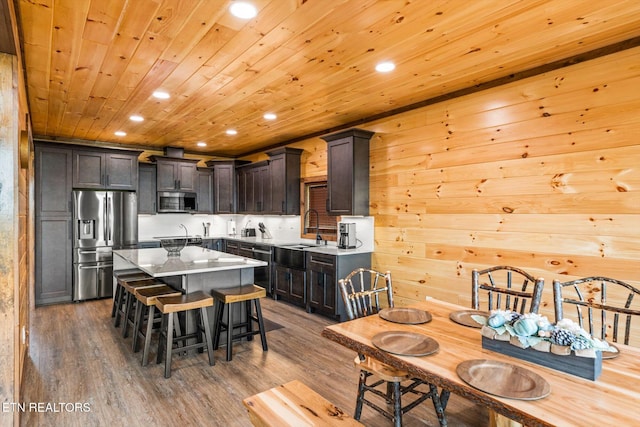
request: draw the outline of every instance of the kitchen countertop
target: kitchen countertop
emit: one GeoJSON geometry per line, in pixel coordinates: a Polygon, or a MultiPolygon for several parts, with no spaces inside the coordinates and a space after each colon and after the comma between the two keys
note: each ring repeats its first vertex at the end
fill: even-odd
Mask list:
{"type": "Polygon", "coordinates": [[[301,250],[310,252],[321,253],[339,256],[344,255],[349,255],[367,253],[373,252],[374,251],[362,248],[346,249],[340,249],[336,246],[331,244],[325,245],[315,245],[315,242],[301,239],[296,240],[288,239],[276,239],[278,238],[264,239],[258,236],[252,237],[247,237],[223,235],[214,236],[202,237],[203,240],[212,239],[222,239],[233,240],[241,242],[245,242],[269,245],[274,246],[282,246],[303,244],[304,245],[312,245],[301,250]]]}
{"type": "Polygon", "coordinates": [[[191,274],[267,266],[266,262],[242,257],[195,246],[187,246],[181,252],[180,257],[169,257],[166,250],[162,248],[134,249],[115,250],[114,253],[153,277],[176,276],[186,274],[191,274]]]}
{"type": "MultiPolygon", "coordinates": [[[[198,237],[204,240],[212,240],[221,239],[232,240],[242,242],[261,244],[273,246],[282,246],[303,244],[312,245],[301,250],[305,251],[339,256],[368,253],[372,253],[372,250],[362,248],[348,249],[339,249],[335,244],[321,245],[315,245],[313,241],[300,239],[296,240],[288,239],[280,239],[274,238],[268,239],[264,239],[258,236],[250,237],[244,237],[237,235],[232,236],[228,235],[217,235],[207,236],[195,235],[189,237],[198,237]]],[[[139,242],[156,241],[160,241],[157,239],[144,239],[139,242]]]]}

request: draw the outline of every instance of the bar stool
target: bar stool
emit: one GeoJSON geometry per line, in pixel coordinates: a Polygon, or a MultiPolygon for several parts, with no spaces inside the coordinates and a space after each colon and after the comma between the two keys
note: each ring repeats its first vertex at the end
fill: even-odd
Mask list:
{"type": "Polygon", "coordinates": [[[122,333],[123,338],[127,338],[128,334],[128,327],[134,325],[134,311],[136,299],[135,294],[136,290],[140,289],[156,287],[165,285],[165,283],[158,279],[150,278],[152,279],[138,280],[118,280],[123,288],[124,301],[119,309],[117,309],[115,322],[116,328],[119,324],[121,319],[123,320],[122,333]]]}
{"type": "Polygon", "coordinates": [[[143,280],[150,279],[153,277],[140,270],[136,269],[120,270],[112,274],[116,279],[116,288],[114,294],[111,316],[113,318],[115,317],[117,312],[118,308],[122,306],[124,299],[124,290],[121,284],[120,279],[127,280],[143,280]]]}
{"type": "Polygon", "coordinates": [[[157,358],[157,363],[161,362],[164,354],[165,358],[165,378],[170,378],[171,374],[171,361],[173,352],[185,352],[194,349],[206,348],[208,353],[209,365],[214,365],[214,358],[210,330],[207,313],[207,307],[213,306],[213,298],[201,291],[197,291],[179,296],[169,297],[158,297],[155,303],[156,307],[162,314],[162,319],[158,349],[157,358]],[[174,337],[174,323],[179,320],[173,317],[175,313],[186,312],[194,310],[200,315],[196,315],[197,321],[196,329],[193,333],[186,332],[182,334],[178,331],[178,335],[174,337]],[[173,348],[173,343],[178,343],[181,341],[185,342],[183,346],[177,348],[173,348]],[[198,342],[191,344],[187,344],[187,340],[197,338],[198,342]]]}
{"type": "Polygon", "coordinates": [[[135,296],[137,300],[136,311],[134,317],[134,333],[132,341],[132,349],[134,353],[139,351],[138,344],[138,338],[144,338],[144,345],[142,361],[142,366],[148,365],[148,357],[154,324],[161,318],[156,319],[155,303],[158,297],[175,297],[183,294],[167,285],[161,286],[136,289],[135,296]],[[144,325],[145,311],[148,311],[146,329],[144,325]]]}
{"type": "Polygon", "coordinates": [[[266,297],[266,290],[259,286],[252,284],[228,288],[213,289],[211,293],[215,300],[214,312],[216,317],[216,323],[214,335],[213,346],[214,350],[219,348],[220,336],[223,330],[227,332],[227,336],[226,361],[232,361],[232,340],[246,337],[250,341],[253,336],[260,333],[263,351],[268,350],[260,304],[260,298],[266,297]],[[233,319],[232,310],[235,303],[240,303],[245,302],[246,312],[246,321],[235,325],[233,323],[233,319]],[[242,328],[246,326],[247,332],[233,333],[234,329],[242,328]],[[223,314],[225,306],[227,306],[227,321],[223,323],[223,314]],[[258,322],[258,331],[253,331],[253,322],[258,322]],[[252,313],[252,302],[254,303],[256,314],[252,313]]]}

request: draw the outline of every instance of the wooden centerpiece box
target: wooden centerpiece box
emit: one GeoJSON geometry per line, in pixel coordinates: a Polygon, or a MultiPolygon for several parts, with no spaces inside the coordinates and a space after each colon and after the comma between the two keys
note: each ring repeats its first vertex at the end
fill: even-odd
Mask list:
{"type": "Polygon", "coordinates": [[[485,326],[482,330],[482,348],[500,353],[523,360],[594,381],[600,376],[602,369],[602,352],[598,350],[582,351],[572,351],[569,347],[550,345],[543,345],[534,347],[522,348],[516,337],[512,337],[496,335],[492,329],[485,326]]]}

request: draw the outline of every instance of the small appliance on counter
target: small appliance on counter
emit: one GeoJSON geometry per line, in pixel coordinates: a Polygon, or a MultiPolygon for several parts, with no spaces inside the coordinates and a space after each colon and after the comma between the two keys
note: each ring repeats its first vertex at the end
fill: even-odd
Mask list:
{"type": "Polygon", "coordinates": [[[356,223],[350,223],[338,222],[338,249],[352,249],[356,248],[356,223]]]}

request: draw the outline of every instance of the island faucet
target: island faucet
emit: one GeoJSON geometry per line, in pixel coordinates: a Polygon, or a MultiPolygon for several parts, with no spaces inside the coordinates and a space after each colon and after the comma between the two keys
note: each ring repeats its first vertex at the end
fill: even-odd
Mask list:
{"type": "Polygon", "coordinates": [[[319,232],[320,227],[319,226],[319,214],[317,210],[311,208],[306,211],[303,220],[303,222],[306,226],[307,220],[307,216],[308,216],[310,212],[314,212],[316,216],[316,244],[319,245],[322,241],[323,243],[323,239],[319,232]]]}

